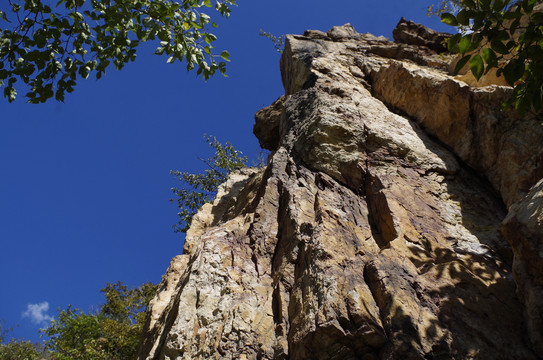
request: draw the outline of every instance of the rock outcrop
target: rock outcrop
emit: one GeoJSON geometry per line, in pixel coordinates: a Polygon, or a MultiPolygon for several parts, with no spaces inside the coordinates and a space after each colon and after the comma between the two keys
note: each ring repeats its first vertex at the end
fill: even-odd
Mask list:
{"type": "Polygon", "coordinates": [[[414,31],[402,21],[394,36],[401,42],[393,43],[382,37],[358,33],[348,24],[326,32],[308,31],[303,36],[288,36],[281,64],[285,96],[256,114],[255,131],[263,147],[272,150],[266,168],[238,170],[222,185],[214,203],[203,205],[188,231],[183,254],[174,258],[151,307],[138,359],[536,359],[542,355],[543,204],[541,118],[518,119],[514,113],[500,113],[501,103],[511,90],[504,87],[472,88],[447,74],[448,64],[432,45],[431,31],[414,31]]]}
{"type": "Polygon", "coordinates": [[[419,45],[430,49],[438,53],[443,53],[447,51],[447,42],[453,35],[446,33],[437,32],[422,25],[409,21],[402,17],[393,32],[393,38],[395,43],[404,43],[412,45],[419,45]]]}

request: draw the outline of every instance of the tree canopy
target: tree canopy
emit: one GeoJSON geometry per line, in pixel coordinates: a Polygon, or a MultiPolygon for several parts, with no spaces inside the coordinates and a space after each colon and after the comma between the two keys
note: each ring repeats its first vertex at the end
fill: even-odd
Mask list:
{"type": "Polygon", "coordinates": [[[13,339],[8,343],[0,343],[0,359],[5,360],[44,360],[52,358],[52,354],[46,351],[41,344],[37,344],[27,340],[19,340],[13,339]]]}
{"type": "Polygon", "coordinates": [[[106,303],[102,305],[98,311],[85,313],[81,310],[70,307],[59,312],[57,316],[42,333],[50,338],[45,343],[47,349],[53,354],[53,358],[57,360],[100,360],[104,359],[121,360],[135,358],[139,341],[144,325],[147,307],[150,301],[156,293],[158,286],[151,283],[147,283],[131,289],[120,282],[107,284],[101,291],[106,296],[106,303]]]}
{"type": "Polygon", "coordinates": [[[137,47],[140,43],[154,40],[159,41],[154,54],[167,56],[167,62],[185,61],[188,70],[196,69],[196,73],[207,79],[218,71],[224,75],[229,54],[226,50],[216,56],[213,45],[217,38],[210,30],[218,25],[203,10],[213,7],[221,16],[228,17],[236,0],[217,0],[214,6],[210,0],[60,0],[52,7],[49,0],[7,0],[9,8],[0,12],[0,87],[4,87],[3,94],[11,103],[17,96],[16,83],[20,80],[30,90],[24,95],[30,103],[42,103],[53,97],[64,102],[65,94],[73,91],[79,79],[86,79],[93,73],[99,80],[110,66],[120,69],[127,63],[135,60],[137,47]]]}
{"type": "Polygon", "coordinates": [[[43,344],[36,343],[26,340],[21,340],[12,338],[9,342],[6,342],[8,336],[13,329],[14,328],[6,328],[5,320],[0,320],[0,360],[44,360],[51,359],[50,353],[45,350],[43,344]]]}
{"type": "Polygon", "coordinates": [[[504,108],[514,104],[516,110],[521,114],[531,110],[538,112],[543,109],[543,12],[533,11],[536,5],[543,2],[539,0],[523,0],[514,2],[510,0],[462,0],[456,3],[460,9],[457,13],[445,12],[441,15],[442,21],[447,24],[461,27],[466,30],[453,36],[448,43],[449,50],[462,54],[462,58],[458,62],[455,69],[456,73],[468,63],[470,70],[477,79],[492,69],[496,69],[497,76],[503,75],[508,84],[514,88],[512,97],[504,104],[504,108]]]}

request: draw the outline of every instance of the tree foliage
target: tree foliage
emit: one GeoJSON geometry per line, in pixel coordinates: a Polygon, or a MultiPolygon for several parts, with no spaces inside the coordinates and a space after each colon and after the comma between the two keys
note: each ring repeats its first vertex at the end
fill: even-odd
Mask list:
{"type": "Polygon", "coordinates": [[[4,343],[5,340],[11,329],[10,328],[6,328],[5,321],[6,320],[0,319],[0,344],[4,343]]]}
{"type": "Polygon", "coordinates": [[[515,2],[508,0],[462,0],[460,4],[462,8],[457,14],[446,12],[441,15],[442,21],[448,25],[468,27],[470,31],[457,34],[450,39],[448,44],[449,50],[462,54],[462,58],[458,62],[455,69],[455,74],[468,63],[470,70],[477,80],[492,69],[496,69],[497,76],[503,75],[508,84],[514,88],[512,97],[505,103],[504,108],[514,104],[516,110],[522,115],[528,110],[541,111],[543,103],[543,13],[533,11],[535,6],[542,0],[523,0],[515,2]]]}
{"type": "MultiPolygon", "coordinates": [[[[9,10],[0,12],[0,87],[4,87],[3,94],[11,103],[17,96],[15,84],[19,79],[31,89],[25,95],[30,103],[42,103],[53,97],[62,102],[66,93],[72,92],[78,80],[87,78],[93,73],[99,80],[110,66],[120,69],[127,63],[135,60],[138,44],[151,40],[159,41],[155,54],[168,56],[167,62],[186,61],[188,71],[196,68],[197,74],[208,80],[218,69],[224,76],[226,68],[225,62],[230,59],[226,50],[219,55],[214,54],[212,45],[217,38],[209,29],[217,26],[202,9],[214,7],[210,0],[59,0],[53,8],[48,0],[7,0],[9,10]]],[[[220,15],[228,17],[235,0],[216,0],[214,8],[220,15]]]]}
{"type": "Polygon", "coordinates": [[[106,303],[96,312],[85,313],[81,310],[70,307],[60,311],[56,319],[52,321],[49,327],[43,330],[43,334],[50,338],[46,342],[46,346],[54,355],[54,360],[122,360],[135,358],[136,353],[145,320],[145,312],[150,301],[157,291],[157,285],[146,283],[138,287],[131,289],[120,282],[107,284],[101,291],[106,296],[106,303]]]}
{"type": "Polygon", "coordinates": [[[457,13],[461,7],[461,0],[441,0],[438,4],[434,4],[429,6],[427,9],[427,14],[428,16],[437,15],[439,16],[444,13],[448,12],[453,13],[457,13]]]}
{"type": "Polygon", "coordinates": [[[193,217],[201,206],[205,203],[213,200],[220,184],[226,181],[229,173],[236,169],[245,167],[248,160],[241,152],[237,150],[228,142],[223,146],[214,136],[207,136],[206,141],[215,151],[214,155],[206,160],[201,159],[207,166],[203,173],[193,174],[185,172],[175,171],[169,172],[173,175],[182,183],[182,187],[171,188],[177,199],[170,199],[171,203],[175,201],[181,211],[178,213],[179,221],[174,227],[176,232],[185,232],[189,229],[193,217]]]}
{"type": "Polygon", "coordinates": [[[43,345],[26,340],[11,339],[8,343],[5,342],[7,337],[14,328],[6,328],[4,320],[0,320],[0,360],[42,360],[51,359],[51,354],[44,349],[43,345]]]}
{"type": "Polygon", "coordinates": [[[273,42],[276,51],[280,54],[282,54],[284,50],[285,45],[286,35],[284,34],[277,36],[273,34],[270,32],[266,32],[261,29],[260,28],[259,35],[266,38],[273,42]]]}
{"type": "Polygon", "coordinates": [[[44,349],[42,345],[34,343],[30,341],[26,340],[19,340],[13,339],[8,343],[4,344],[0,342],[0,359],[5,360],[43,360],[52,358],[52,354],[48,352],[44,349]]]}

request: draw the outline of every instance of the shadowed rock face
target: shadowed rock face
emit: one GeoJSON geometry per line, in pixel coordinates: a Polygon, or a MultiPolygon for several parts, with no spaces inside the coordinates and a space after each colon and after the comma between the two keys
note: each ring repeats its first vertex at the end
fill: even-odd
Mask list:
{"type": "Polygon", "coordinates": [[[281,64],[286,95],[256,115],[255,131],[262,145],[272,151],[266,168],[237,171],[223,184],[214,203],[203,205],[187,235],[183,254],[174,258],[152,305],[138,359],[537,359],[540,325],[532,316],[542,303],[534,297],[539,268],[533,268],[538,256],[525,250],[540,247],[541,227],[532,214],[538,211],[539,188],[529,189],[538,181],[541,148],[535,140],[543,135],[536,118],[520,122],[511,114],[499,114],[500,103],[509,90],[505,88],[472,89],[441,71],[447,66],[433,50],[415,43],[394,44],[381,37],[357,33],[349,24],[327,32],[308,31],[302,36],[288,36],[281,64]],[[523,234],[512,249],[499,230],[510,206],[515,212],[507,215],[508,238],[523,234]],[[512,268],[514,262],[516,275],[526,280],[520,289],[529,321],[524,323],[525,310],[516,296],[512,268]],[[519,141],[526,125],[530,132],[519,141]]]}

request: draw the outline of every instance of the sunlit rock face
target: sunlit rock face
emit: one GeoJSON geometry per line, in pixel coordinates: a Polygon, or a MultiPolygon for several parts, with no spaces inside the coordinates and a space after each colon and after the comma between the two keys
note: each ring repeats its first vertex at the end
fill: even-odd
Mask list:
{"type": "Polygon", "coordinates": [[[536,359],[543,354],[541,332],[542,225],[541,140],[543,133],[540,118],[518,119],[514,113],[501,113],[499,109],[510,89],[502,87],[472,88],[448,75],[446,57],[436,53],[431,37],[445,35],[411,28],[404,23],[395,34],[398,44],[369,34],[359,34],[348,24],[326,32],[309,31],[299,36],[288,36],[281,64],[285,96],[257,114],[255,131],[263,147],[272,150],[266,168],[237,171],[222,185],[214,204],[206,204],[195,217],[187,236],[183,254],[174,258],[152,303],[138,359],[536,359]]]}

